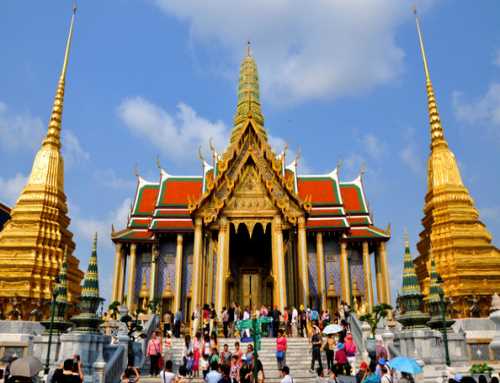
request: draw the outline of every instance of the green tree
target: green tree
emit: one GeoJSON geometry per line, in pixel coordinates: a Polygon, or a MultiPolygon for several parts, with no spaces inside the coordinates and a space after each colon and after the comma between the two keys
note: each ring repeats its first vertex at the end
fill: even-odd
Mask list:
{"type": "Polygon", "coordinates": [[[120,303],[119,301],[114,301],[108,306],[108,310],[112,318],[116,320],[118,318],[120,303]]]}
{"type": "Polygon", "coordinates": [[[368,323],[370,326],[372,336],[375,337],[377,326],[381,319],[387,317],[389,310],[392,310],[392,306],[386,303],[382,303],[374,306],[372,312],[366,314],[360,317],[359,319],[368,323]]]}

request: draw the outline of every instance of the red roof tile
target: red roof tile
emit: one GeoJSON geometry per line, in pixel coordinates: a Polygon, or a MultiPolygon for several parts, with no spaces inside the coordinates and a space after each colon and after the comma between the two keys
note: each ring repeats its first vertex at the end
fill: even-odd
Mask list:
{"type": "Polygon", "coordinates": [[[328,206],[341,204],[340,197],[337,191],[337,186],[335,180],[329,177],[308,177],[300,176],[298,179],[298,192],[300,199],[305,200],[309,196],[311,196],[313,206],[317,205],[328,206]]]}
{"type": "Polygon", "coordinates": [[[200,198],[202,194],[202,181],[201,177],[168,177],[162,182],[161,193],[159,197],[159,202],[157,206],[164,207],[188,206],[189,198],[196,200],[200,198]]]}
{"type": "Polygon", "coordinates": [[[352,183],[347,184],[340,184],[340,188],[343,202],[347,213],[368,213],[368,212],[363,199],[363,193],[359,185],[352,183]]]}

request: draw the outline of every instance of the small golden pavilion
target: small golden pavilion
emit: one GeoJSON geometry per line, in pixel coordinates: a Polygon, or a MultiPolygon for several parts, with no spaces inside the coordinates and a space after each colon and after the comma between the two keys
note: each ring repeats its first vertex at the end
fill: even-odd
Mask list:
{"type": "Polygon", "coordinates": [[[137,190],[126,228],[111,233],[116,249],[114,268],[113,300],[127,303],[130,310],[154,300],[161,302],[161,312],[181,310],[187,319],[195,308],[214,303],[217,312],[234,301],[245,307],[276,306],[282,310],[288,306],[301,306],[336,310],[341,301],[351,302],[360,309],[369,310],[374,304],[374,288],[372,284],[372,259],[374,270],[378,302],[390,302],[389,272],[385,245],[390,237],[389,232],[375,227],[370,214],[361,175],[352,181],[340,181],[338,167],[328,174],[302,175],[297,173],[297,160],[286,163],[286,152],[276,154],[270,146],[261,111],[257,65],[249,52],[241,63],[236,114],[229,144],[221,155],[213,151],[212,164],[204,161],[203,174],[196,176],[173,176],[160,167],[160,179],[152,183],[138,176],[137,190]]]}

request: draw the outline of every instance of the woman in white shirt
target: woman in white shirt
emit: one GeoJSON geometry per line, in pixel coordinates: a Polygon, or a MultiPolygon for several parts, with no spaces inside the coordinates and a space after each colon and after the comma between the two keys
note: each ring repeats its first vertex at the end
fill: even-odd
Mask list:
{"type": "Polygon", "coordinates": [[[176,376],[172,371],[173,368],[173,364],[171,360],[167,360],[164,368],[160,373],[160,379],[161,383],[174,383],[176,378],[176,376]]]}

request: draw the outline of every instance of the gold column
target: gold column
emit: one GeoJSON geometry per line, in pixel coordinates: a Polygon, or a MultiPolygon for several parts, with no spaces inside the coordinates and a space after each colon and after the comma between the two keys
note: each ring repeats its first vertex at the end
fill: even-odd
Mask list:
{"type": "Polygon", "coordinates": [[[325,269],[324,253],[323,238],[323,232],[317,232],[316,237],[316,258],[317,262],[318,284],[318,288],[320,297],[321,305],[321,310],[325,310],[327,306],[326,297],[326,292],[325,269]]]}
{"type": "Polygon", "coordinates": [[[123,304],[124,292],[125,287],[124,285],[125,279],[126,263],[126,259],[125,248],[126,247],[122,246],[122,250],[120,253],[120,264],[118,278],[117,302],[118,301],[123,304]]]}
{"type": "Polygon", "coordinates": [[[384,299],[383,285],[382,276],[382,269],[380,259],[379,249],[378,247],[375,253],[375,268],[376,276],[377,298],[377,304],[383,303],[384,299]]]}
{"type": "Polygon", "coordinates": [[[128,279],[127,302],[127,307],[130,313],[132,312],[135,306],[135,288],[134,284],[136,277],[136,254],[137,246],[134,242],[130,246],[130,257],[129,255],[130,263],[128,279]]]}
{"type": "Polygon", "coordinates": [[[365,299],[367,306],[367,311],[371,313],[373,306],[373,299],[374,299],[373,295],[372,276],[370,258],[369,249],[369,245],[367,241],[363,241],[362,245],[363,267],[364,276],[365,292],[365,299]]]}
{"type": "Polygon", "coordinates": [[[280,216],[275,216],[272,222],[272,234],[273,280],[274,281],[273,290],[274,303],[282,313],[286,305],[286,284],[285,269],[284,254],[283,241],[282,222],[280,216]]]}
{"type": "Polygon", "coordinates": [[[306,308],[308,306],[309,296],[308,264],[307,259],[307,243],[305,221],[305,217],[300,217],[298,220],[298,249],[299,289],[300,293],[299,302],[303,304],[306,308]]]}
{"type": "Polygon", "coordinates": [[[390,280],[388,268],[385,242],[380,242],[379,247],[379,253],[381,270],[382,284],[383,298],[383,302],[389,304],[391,303],[390,288],[390,280]]]}
{"type": "Polygon", "coordinates": [[[347,243],[344,241],[340,241],[340,269],[341,279],[342,301],[349,303],[351,294],[350,290],[349,277],[348,263],[347,248],[347,243]]]}
{"type": "Polygon", "coordinates": [[[225,304],[226,294],[226,279],[228,262],[229,236],[229,224],[226,218],[222,217],[219,223],[218,245],[217,254],[216,277],[215,306],[217,315],[221,312],[222,308],[225,304]]]}
{"type": "Polygon", "coordinates": [[[154,242],[151,246],[151,259],[150,282],[150,291],[149,296],[150,302],[156,298],[156,294],[157,274],[157,262],[159,254],[158,244],[154,242]]]}
{"type": "MultiPolygon", "coordinates": [[[[177,234],[176,258],[175,259],[175,290],[174,303],[173,308],[174,306],[175,313],[180,309],[181,301],[182,278],[183,248],[183,234],[177,234]]],[[[185,314],[190,315],[190,312],[185,314]]]]}
{"type": "Polygon", "coordinates": [[[213,291],[214,285],[213,281],[214,277],[213,273],[214,265],[213,259],[214,247],[214,243],[211,231],[209,234],[209,241],[207,259],[207,269],[206,273],[207,277],[207,290],[206,294],[207,298],[207,303],[210,303],[214,301],[213,291]]]}
{"type": "Polygon", "coordinates": [[[112,302],[117,301],[119,293],[118,293],[120,285],[119,283],[120,281],[120,271],[122,258],[121,254],[122,250],[122,244],[120,243],[115,243],[115,260],[114,264],[113,285],[112,298],[112,302]]]}
{"type": "MultiPolygon", "coordinates": [[[[195,220],[194,243],[193,250],[193,254],[192,283],[191,292],[192,290],[192,310],[195,311],[200,309],[201,282],[202,270],[201,270],[203,238],[202,235],[202,217],[196,217],[195,220]]],[[[193,328],[193,335],[198,327],[198,322],[194,320],[192,324],[193,328]]],[[[189,316],[191,316],[191,313],[185,313],[189,316]]]]}

